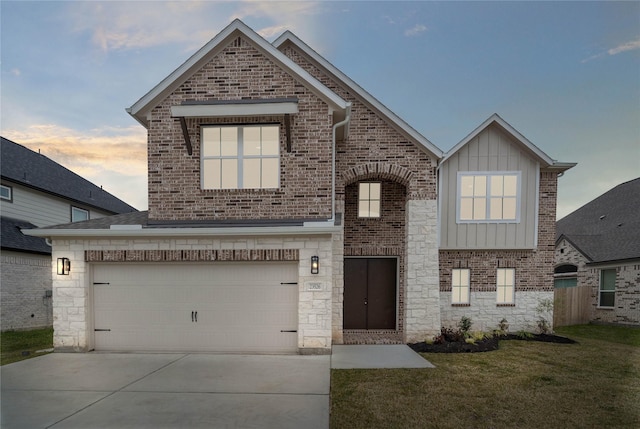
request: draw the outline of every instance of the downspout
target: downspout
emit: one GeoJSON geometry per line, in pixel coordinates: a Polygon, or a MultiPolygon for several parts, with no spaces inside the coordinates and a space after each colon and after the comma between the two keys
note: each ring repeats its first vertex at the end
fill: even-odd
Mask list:
{"type": "Polygon", "coordinates": [[[351,104],[349,101],[346,108],[346,116],[344,120],[333,125],[332,130],[332,202],[331,217],[330,222],[335,223],[336,207],[336,132],[337,128],[345,125],[349,123],[351,116],[351,104]]]}

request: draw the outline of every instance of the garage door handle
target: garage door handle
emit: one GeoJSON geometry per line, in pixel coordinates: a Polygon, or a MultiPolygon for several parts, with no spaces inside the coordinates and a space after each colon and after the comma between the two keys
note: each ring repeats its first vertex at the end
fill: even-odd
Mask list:
{"type": "Polygon", "coordinates": [[[198,320],[198,313],[199,312],[195,311],[195,321],[197,324],[198,320]]]}
{"type": "Polygon", "coordinates": [[[191,314],[192,324],[194,321],[194,311],[192,311],[191,314]]]}
{"type": "Polygon", "coordinates": [[[295,333],[298,331],[296,330],[282,330],[279,332],[284,333],[295,333]]]}

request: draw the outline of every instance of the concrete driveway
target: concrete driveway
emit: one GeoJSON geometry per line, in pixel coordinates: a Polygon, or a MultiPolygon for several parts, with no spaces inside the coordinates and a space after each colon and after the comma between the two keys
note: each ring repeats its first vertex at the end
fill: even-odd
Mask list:
{"type": "Polygon", "coordinates": [[[1,367],[1,428],[137,428],[329,428],[330,356],[277,356],[182,354],[105,354],[100,353],[62,354],[55,353],[1,367]]]}

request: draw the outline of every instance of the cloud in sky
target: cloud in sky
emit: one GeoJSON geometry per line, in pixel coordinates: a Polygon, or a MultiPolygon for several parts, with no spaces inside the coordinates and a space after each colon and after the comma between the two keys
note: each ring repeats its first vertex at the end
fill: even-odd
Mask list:
{"type": "Polygon", "coordinates": [[[44,155],[99,186],[104,186],[105,190],[117,196],[137,208],[145,208],[147,204],[146,197],[147,165],[146,130],[142,127],[135,125],[125,128],[106,127],[85,133],[53,124],[34,125],[22,130],[2,129],[3,136],[34,151],[39,151],[44,155]]]}
{"type": "Polygon", "coordinates": [[[608,49],[606,52],[602,52],[589,57],[580,62],[585,63],[602,57],[606,55],[612,56],[620,54],[624,52],[640,49],[640,38],[620,44],[613,48],[608,49]]]}
{"type": "Polygon", "coordinates": [[[408,37],[413,37],[417,36],[426,31],[427,31],[427,27],[421,24],[417,24],[412,27],[406,30],[405,29],[404,35],[408,37]]]}

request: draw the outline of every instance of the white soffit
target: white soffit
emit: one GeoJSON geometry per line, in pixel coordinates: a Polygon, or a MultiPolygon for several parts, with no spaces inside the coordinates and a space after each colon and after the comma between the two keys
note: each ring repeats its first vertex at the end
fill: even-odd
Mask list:
{"type": "Polygon", "coordinates": [[[194,104],[171,106],[171,113],[173,117],[190,117],[194,118],[209,117],[240,116],[266,116],[271,115],[294,114],[298,113],[298,104],[295,102],[285,102],[281,103],[256,103],[248,104],[244,103],[206,104],[194,104]]]}
{"type": "Polygon", "coordinates": [[[421,134],[355,82],[345,74],[338,69],[290,31],[287,30],[273,42],[273,46],[279,48],[287,41],[300,49],[315,61],[328,72],[333,75],[341,82],[352,90],[365,102],[371,107],[387,118],[397,129],[416,141],[428,151],[439,159],[444,156],[444,152],[437,147],[421,134]]]}
{"type": "Polygon", "coordinates": [[[315,94],[328,104],[333,110],[346,110],[348,103],[316,79],[241,21],[236,19],[205,45],[194,54],[184,63],[129,108],[125,110],[144,126],[148,128],[148,120],[147,113],[161,100],[166,97],[194,73],[221,51],[233,37],[243,36],[250,40],[255,46],[269,57],[272,61],[292,75],[296,79],[302,82],[315,94]]]}

